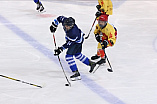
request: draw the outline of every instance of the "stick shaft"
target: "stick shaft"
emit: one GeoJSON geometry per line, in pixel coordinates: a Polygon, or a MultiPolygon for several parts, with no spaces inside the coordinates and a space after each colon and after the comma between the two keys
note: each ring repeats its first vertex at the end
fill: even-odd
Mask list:
{"type": "Polygon", "coordinates": [[[30,83],[17,79],[9,77],[4,75],[0,75],[2,77],[16,81],[24,83],[30,85],[41,88],[43,87],[35,84],[30,83]]]}
{"type": "Polygon", "coordinates": [[[84,38],[87,39],[88,39],[89,36],[95,23],[96,19],[95,17],[95,19],[89,32],[87,36],[87,37],[84,38]]]}
{"type": "MultiPolygon", "coordinates": [[[[66,79],[70,86],[71,86],[71,84],[68,79],[66,75],[63,67],[59,56],[58,54],[58,59],[63,72],[66,79]]],[[[53,32],[53,38],[55,46],[56,49],[57,47],[55,37],[53,32]]]]}

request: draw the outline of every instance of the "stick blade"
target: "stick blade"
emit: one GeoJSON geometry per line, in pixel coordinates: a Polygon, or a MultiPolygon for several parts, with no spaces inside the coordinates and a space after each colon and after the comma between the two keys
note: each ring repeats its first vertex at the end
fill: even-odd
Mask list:
{"type": "Polygon", "coordinates": [[[113,72],[113,70],[108,68],[107,70],[110,72],[113,72]]]}
{"type": "Polygon", "coordinates": [[[87,37],[84,38],[87,39],[88,39],[88,35],[87,37]]]}

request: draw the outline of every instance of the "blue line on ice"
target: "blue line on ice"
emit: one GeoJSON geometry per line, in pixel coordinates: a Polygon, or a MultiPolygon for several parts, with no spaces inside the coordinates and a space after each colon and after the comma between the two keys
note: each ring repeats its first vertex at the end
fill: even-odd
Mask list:
{"type": "Polygon", "coordinates": [[[156,52],[157,52],[157,37],[156,37],[153,42],[153,47],[156,52]]]}
{"type": "MultiPolygon", "coordinates": [[[[5,18],[4,17],[0,15],[0,22],[14,33],[24,40],[36,49],[42,53],[50,59],[55,63],[59,65],[56,57],[55,58],[52,51],[41,44],[36,40],[28,34],[26,33],[22,30],[13,24],[5,18]]],[[[82,75],[82,83],[91,90],[106,101],[110,103],[111,104],[126,104],[118,98],[113,95],[106,90],[102,87],[97,84],[91,79],[86,76],[87,75],[82,75]]],[[[66,69],[67,71],[67,68],[66,69]]]]}

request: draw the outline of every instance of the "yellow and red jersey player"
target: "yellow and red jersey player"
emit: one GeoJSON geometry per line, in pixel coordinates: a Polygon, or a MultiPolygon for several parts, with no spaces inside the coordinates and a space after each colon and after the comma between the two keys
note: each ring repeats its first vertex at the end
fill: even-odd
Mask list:
{"type": "Polygon", "coordinates": [[[94,60],[95,58],[93,57],[96,57],[96,59],[100,57],[101,57],[101,60],[97,62],[97,64],[101,64],[106,62],[105,57],[106,59],[105,55],[105,51],[104,53],[105,48],[110,47],[108,46],[113,46],[115,44],[117,37],[117,29],[106,21],[108,21],[107,15],[101,15],[98,20],[98,24],[97,24],[95,29],[94,32],[96,40],[98,41],[97,54],[96,56],[93,56],[90,58],[94,60]]]}
{"type": "MultiPolygon", "coordinates": [[[[98,13],[99,16],[99,14],[100,13],[104,15],[107,15],[107,18],[110,14],[111,16],[113,12],[113,5],[111,0],[98,0],[98,4],[100,4],[96,6],[98,10],[98,12],[97,11],[96,16],[97,14],[98,13]]],[[[98,16],[97,21],[99,18],[99,17],[98,15],[97,18],[98,16]]]]}

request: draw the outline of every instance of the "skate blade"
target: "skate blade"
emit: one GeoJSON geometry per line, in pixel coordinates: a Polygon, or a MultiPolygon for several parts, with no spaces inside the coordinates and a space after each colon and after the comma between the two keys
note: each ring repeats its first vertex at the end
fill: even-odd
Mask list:
{"type": "Polygon", "coordinates": [[[81,76],[77,76],[79,77],[71,78],[70,77],[71,81],[81,80],[81,76]]]}
{"type": "Polygon", "coordinates": [[[37,11],[40,13],[45,13],[47,11],[45,10],[41,11],[39,10],[37,11]]]}

